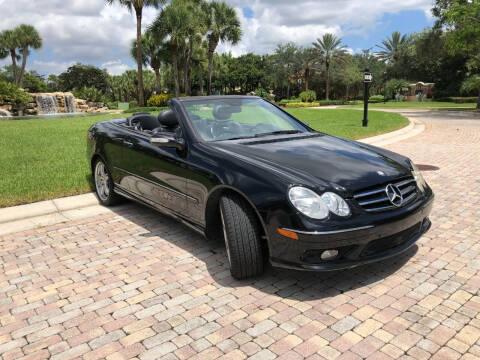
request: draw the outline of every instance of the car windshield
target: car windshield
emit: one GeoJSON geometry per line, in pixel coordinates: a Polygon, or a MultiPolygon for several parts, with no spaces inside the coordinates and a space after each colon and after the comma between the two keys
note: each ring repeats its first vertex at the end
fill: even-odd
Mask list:
{"type": "Polygon", "coordinates": [[[218,99],[207,99],[187,101],[183,103],[190,120],[198,135],[205,141],[215,141],[259,137],[271,135],[292,134],[310,131],[301,123],[268,102],[258,98],[220,98],[218,99]]]}

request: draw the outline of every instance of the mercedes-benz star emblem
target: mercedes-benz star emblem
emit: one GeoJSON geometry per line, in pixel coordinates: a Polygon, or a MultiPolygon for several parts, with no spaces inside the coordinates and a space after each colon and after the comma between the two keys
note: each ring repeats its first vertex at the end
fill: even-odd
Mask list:
{"type": "Polygon", "coordinates": [[[387,196],[389,200],[394,206],[398,207],[402,206],[403,202],[403,196],[400,190],[395,185],[389,184],[386,187],[385,191],[387,196]]]}

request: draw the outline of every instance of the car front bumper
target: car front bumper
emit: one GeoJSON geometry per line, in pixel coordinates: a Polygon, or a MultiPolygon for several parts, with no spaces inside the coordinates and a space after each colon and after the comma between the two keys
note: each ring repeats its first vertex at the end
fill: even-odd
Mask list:
{"type": "Polygon", "coordinates": [[[433,205],[433,194],[429,199],[402,218],[378,224],[370,224],[328,232],[303,231],[287,229],[297,234],[298,240],[288,238],[279,234],[274,235],[275,248],[270,247],[270,261],[273,266],[300,270],[321,271],[337,270],[359,266],[364,264],[382,260],[400,254],[409,248],[425,233],[429,230],[431,223],[428,217],[433,205]],[[338,256],[330,260],[321,260],[321,254],[326,250],[338,250],[338,256]]]}

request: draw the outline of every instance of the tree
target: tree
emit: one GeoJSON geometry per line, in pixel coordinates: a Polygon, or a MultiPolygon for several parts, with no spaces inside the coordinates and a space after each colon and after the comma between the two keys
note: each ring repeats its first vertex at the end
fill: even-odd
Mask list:
{"type": "Polygon", "coordinates": [[[19,50],[22,55],[22,62],[20,74],[17,83],[22,86],[26,66],[27,58],[31,51],[31,49],[38,49],[42,47],[42,39],[38,32],[34,27],[30,25],[23,24],[14,29],[14,34],[18,40],[19,50]]]}
{"type": "Polygon", "coordinates": [[[166,3],[166,0],[105,0],[107,4],[112,4],[116,2],[125,7],[131,12],[134,10],[135,12],[137,24],[137,52],[136,57],[137,63],[138,85],[138,100],[139,106],[144,106],[145,102],[144,97],[143,78],[142,63],[142,16],[144,7],[152,6],[157,8],[161,5],[166,3]]]}
{"type": "Polygon", "coordinates": [[[315,67],[318,62],[318,57],[316,52],[314,48],[305,48],[297,51],[297,56],[298,66],[301,71],[299,77],[303,79],[305,87],[304,90],[307,91],[309,90],[309,81],[313,71],[315,67]]]}
{"type": "Polygon", "coordinates": [[[476,74],[469,77],[462,83],[462,87],[461,88],[463,92],[469,92],[476,91],[478,95],[477,108],[478,109],[480,109],[480,74],[476,74]]]}
{"type": "Polygon", "coordinates": [[[2,48],[7,50],[10,54],[12,62],[13,80],[16,84],[18,76],[17,72],[18,70],[17,67],[17,62],[21,57],[17,54],[17,50],[20,45],[17,36],[13,30],[4,30],[0,35],[0,43],[2,48]]]}
{"type": "Polygon", "coordinates": [[[288,100],[290,97],[290,88],[296,74],[298,74],[298,63],[296,60],[297,55],[300,50],[293,42],[289,42],[284,44],[278,44],[275,50],[273,62],[277,69],[276,74],[280,77],[276,80],[282,84],[282,88],[286,80],[286,96],[288,100]]]}
{"type": "Polygon", "coordinates": [[[204,4],[207,15],[206,19],[207,23],[208,58],[209,62],[208,71],[208,95],[212,94],[213,55],[220,41],[221,42],[229,42],[234,45],[240,41],[242,33],[240,22],[234,9],[225,3],[223,2],[212,1],[212,2],[204,4]]]}
{"type": "Polygon", "coordinates": [[[409,67],[408,61],[413,58],[413,53],[411,53],[412,37],[405,34],[403,36],[399,31],[394,31],[390,37],[382,41],[382,43],[376,46],[382,50],[375,53],[375,55],[380,59],[386,62],[390,66],[394,76],[407,76],[408,72],[405,70],[409,67]]]}
{"type": "Polygon", "coordinates": [[[108,75],[106,71],[91,65],[85,65],[78,63],[68,68],[65,72],[60,74],[58,78],[60,87],[62,91],[70,91],[75,88],[94,87],[103,92],[106,92],[108,85],[107,81],[108,75]]]}
{"type": "Polygon", "coordinates": [[[355,87],[363,82],[363,73],[362,71],[354,60],[354,58],[352,58],[346,62],[341,74],[343,82],[345,85],[345,98],[349,101],[349,97],[351,88],[355,87]]]}
{"type": "Polygon", "coordinates": [[[342,62],[346,53],[345,46],[341,44],[343,39],[337,38],[334,34],[327,33],[323,35],[322,39],[318,38],[316,42],[313,43],[313,45],[318,52],[322,59],[325,65],[326,73],[326,99],[328,102],[329,98],[330,74],[330,66],[332,62],[337,61],[342,62]]]}
{"type": "MultiPolygon", "coordinates": [[[[463,54],[467,56],[468,60],[466,65],[468,70],[471,74],[462,84],[462,89],[475,88],[480,75],[474,74],[480,72],[480,2],[476,0],[472,1],[458,0],[456,1],[437,1],[436,7],[438,16],[440,17],[440,21],[446,26],[447,34],[446,46],[451,54],[463,54]]],[[[480,106],[480,91],[479,94],[479,102],[478,106],[480,106]]]]}
{"type": "MultiPolygon", "coordinates": [[[[142,64],[145,66],[150,65],[155,74],[156,78],[156,86],[158,94],[162,91],[160,68],[163,62],[165,62],[170,55],[168,48],[166,47],[164,43],[158,41],[150,30],[147,30],[142,37],[142,64]]],[[[131,52],[131,56],[136,60],[137,52],[137,42],[135,39],[132,43],[131,52]]]]}
{"type": "Polygon", "coordinates": [[[172,56],[172,64],[174,73],[175,87],[175,96],[180,96],[179,58],[180,49],[185,45],[185,40],[189,33],[190,19],[194,14],[190,12],[187,3],[191,0],[172,0],[168,6],[164,8],[154,21],[150,28],[157,42],[169,36],[169,43],[172,56]]]}

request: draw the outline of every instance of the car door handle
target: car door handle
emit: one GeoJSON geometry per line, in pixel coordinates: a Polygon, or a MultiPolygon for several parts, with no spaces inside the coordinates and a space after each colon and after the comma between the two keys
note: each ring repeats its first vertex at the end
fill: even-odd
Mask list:
{"type": "Polygon", "coordinates": [[[128,147],[133,147],[134,144],[132,142],[125,140],[123,140],[123,144],[128,147]]]}

